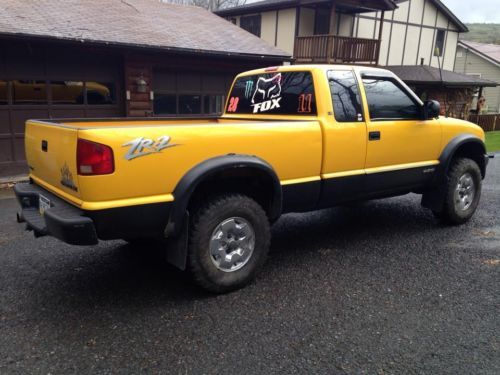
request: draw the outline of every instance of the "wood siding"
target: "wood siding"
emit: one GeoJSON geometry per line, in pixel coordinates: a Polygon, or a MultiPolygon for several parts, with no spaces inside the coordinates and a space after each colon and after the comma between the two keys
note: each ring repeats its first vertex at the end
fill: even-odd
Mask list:
{"type": "MultiPolygon", "coordinates": [[[[378,64],[383,65],[416,65],[421,63],[422,59],[424,64],[449,70],[453,70],[454,60],[458,38],[458,30],[453,23],[428,0],[408,0],[397,3],[399,7],[394,11],[385,12],[378,64]],[[438,59],[434,54],[435,41],[438,30],[445,30],[444,46],[442,56],[438,59]]],[[[294,41],[294,36],[305,37],[314,35],[314,21],[315,11],[313,6],[308,7],[302,6],[298,12],[296,8],[283,9],[278,11],[262,12],[262,38],[272,45],[292,54],[295,50],[294,41]],[[274,40],[272,33],[273,26],[275,31],[274,40]],[[298,14],[300,22],[295,22],[298,14]]],[[[382,12],[361,13],[353,15],[334,10],[330,24],[330,35],[367,39],[378,39],[382,12]]],[[[234,19],[239,26],[239,16],[233,16],[229,19],[234,19]]],[[[299,40],[301,44],[298,50],[303,50],[303,40],[299,40]]]]}
{"type": "MultiPolygon", "coordinates": [[[[458,73],[467,74],[480,74],[480,77],[500,83],[500,66],[497,65],[460,46],[458,46],[454,71],[458,73]]],[[[483,90],[483,96],[485,97],[488,108],[488,112],[493,112],[500,113],[500,87],[485,87],[483,90]]]]}
{"type": "MultiPolygon", "coordinates": [[[[428,0],[407,0],[398,4],[399,8],[394,11],[385,12],[379,65],[419,65],[423,59],[423,64],[435,67],[441,67],[448,70],[453,70],[454,60],[459,33],[456,27],[428,0]],[[437,30],[445,30],[445,42],[441,57],[434,56],[434,52],[437,30]]],[[[367,37],[371,32],[374,36],[380,26],[380,11],[355,15],[353,37],[367,37]]]]}

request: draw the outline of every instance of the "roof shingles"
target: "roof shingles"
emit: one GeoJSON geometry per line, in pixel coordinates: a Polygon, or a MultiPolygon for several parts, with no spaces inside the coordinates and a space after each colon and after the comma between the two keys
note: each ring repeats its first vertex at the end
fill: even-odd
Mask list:
{"type": "Polygon", "coordinates": [[[52,38],[80,41],[165,49],[169,49],[220,54],[254,55],[279,57],[286,60],[290,54],[269,45],[261,39],[249,33],[202,8],[189,6],[166,4],[151,0],[2,0],[3,9],[0,13],[0,35],[26,36],[52,38]]]}
{"type": "Polygon", "coordinates": [[[466,48],[469,48],[486,57],[492,60],[498,64],[500,64],[500,45],[496,44],[491,44],[475,42],[471,41],[461,40],[458,43],[466,48]]]}
{"type": "Polygon", "coordinates": [[[462,74],[447,70],[440,70],[437,68],[425,65],[413,65],[411,66],[388,66],[387,68],[397,75],[400,78],[407,83],[418,84],[428,84],[433,85],[442,83],[446,86],[465,87],[495,87],[499,83],[469,75],[462,74]]]}

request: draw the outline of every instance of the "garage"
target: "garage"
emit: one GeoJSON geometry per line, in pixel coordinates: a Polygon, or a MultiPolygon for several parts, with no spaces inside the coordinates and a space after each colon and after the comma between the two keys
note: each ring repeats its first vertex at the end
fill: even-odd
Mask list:
{"type": "Polygon", "coordinates": [[[56,48],[44,43],[29,43],[17,41],[11,41],[2,48],[0,64],[0,142],[0,173],[17,173],[25,166],[24,157],[24,122],[31,118],[104,117],[114,117],[124,115],[122,96],[117,94],[122,90],[120,82],[120,69],[115,68],[120,65],[118,55],[95,53],[89,54],[84,50],[68,46],[64,49],[56,48]]]}
{"type": "Polygon", "coordinates": [[[235,75],[242,71],[270,65],[280,65],[291,58],[288,54],[202,8],[180,6],[145,0],[134,0],[129,3],[106,0],[87,2],[69,2],[62,0],[39,0],[35,8],[31,3],[8,0],[8,6],[2,10],[3,21],[0,25],[0,178],[28,173],[24,153],[24,124],[27,119],[62,118],[89,118],[169,116],[212,116],[222,113],[226,92],[235,75]]]}

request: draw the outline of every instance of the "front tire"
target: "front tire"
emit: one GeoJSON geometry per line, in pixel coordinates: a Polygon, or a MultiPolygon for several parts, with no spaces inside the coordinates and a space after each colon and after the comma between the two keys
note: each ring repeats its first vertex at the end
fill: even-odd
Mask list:
{"type": "Polygon", "coordinates": [[[445,198],[442,212],[434,212],[434,215],[443,221],[449,224],[456,225],[465,223],[472,217],[476,210],[480,200],[482,183],[482,176],[479,167],[475,161],[467,158],[458,158],[453,161],[449,171],[447,185],[445,191],[445,198]]]}
{"type": "Polygon", "coordinates": [[[253,280],[265,261],[269,250],[270,238],[270,225],[266,214],[260,205],[251,198],[241,195],[226,195],[210,201],[196,212],[191,223],[188,253],[188,263],[195,282],[203,288],[213,293],[223,293],[238,289],[246,285],[253,280]]]}

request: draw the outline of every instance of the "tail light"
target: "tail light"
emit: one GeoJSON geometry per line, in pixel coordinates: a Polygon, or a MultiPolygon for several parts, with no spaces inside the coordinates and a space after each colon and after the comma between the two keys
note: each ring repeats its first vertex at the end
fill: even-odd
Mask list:
{"type": "Polygon", "coordinates": [[[114,173],[114,162],[113,151],[109,146],[94,142],[82,139],[78,139],[77,148],[77,166],[79,175],[99,175],[114,173]]]}

